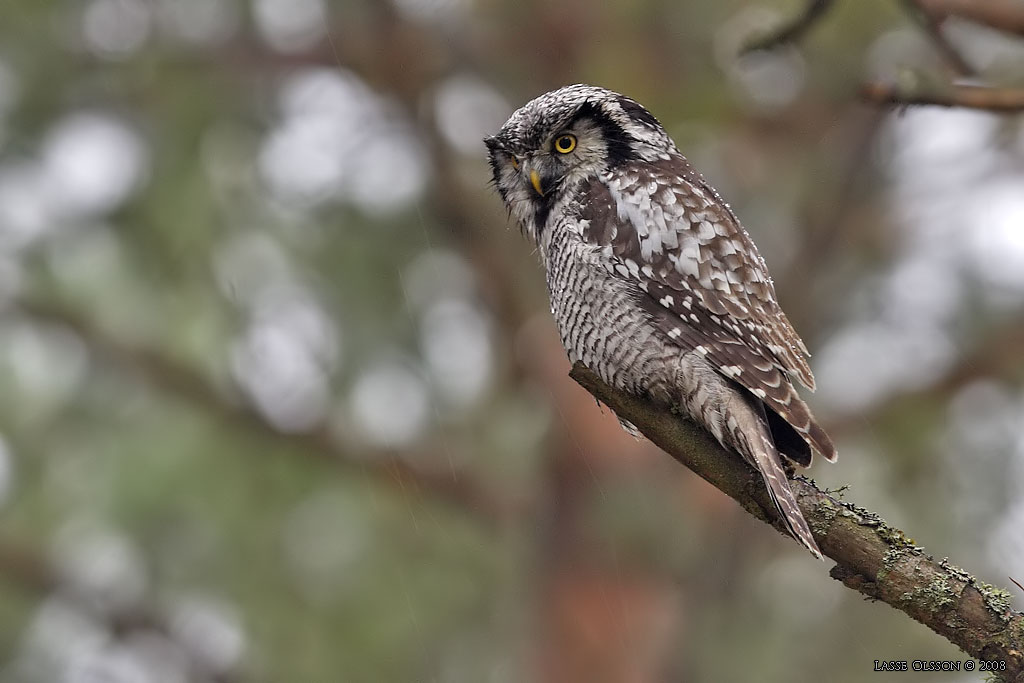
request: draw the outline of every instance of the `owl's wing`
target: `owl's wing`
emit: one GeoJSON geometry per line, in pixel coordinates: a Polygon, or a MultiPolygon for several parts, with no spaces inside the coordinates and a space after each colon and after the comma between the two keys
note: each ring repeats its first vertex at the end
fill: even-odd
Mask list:
{"type": "MultiPolygon", "coordinates": [[[[603,179],[596,179],[584,185],[581,209],[582,237],[602,251],[602,260],[616,276],[635,282],[646,295],[639,298],[657,326],[673,344],[702,354],[723,374],[747,389],[799,433],[800,438],[830,461],[835,457],[835,449],[825,432],[817,425],[789,378],[792,374],[813,391],[814,381],[808,362],[808,350],[775,300],[774,288],[760,254],[729,207],[682,156],[668,161],[625,165],[603,179]]],[[[804,465],[807,456],[794,458],[804,465]]]]}

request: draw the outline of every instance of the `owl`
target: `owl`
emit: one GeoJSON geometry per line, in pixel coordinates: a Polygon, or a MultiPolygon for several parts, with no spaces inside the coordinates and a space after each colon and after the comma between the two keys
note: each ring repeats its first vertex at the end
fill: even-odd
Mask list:
{"type": "Polygon", "coordinates": [[[807,467],[814,452],[834,462],[836,449],[794,388],[794,379],[814,390],[807,349],[778,304],[766,264],[731,208],[679,151],[658,120],[637,101],[596,86],[572,85],[544,94],[516,110],[496,134],[485,139],[494,184],[511,215],[536,247],[545,270],[552,312],[569,359],[584,365],[616,389],[673,407],[712,434],[724,447],[734,450],[759,472],[791,535],[818,557],[822,557],[790,488],[782,458],[807,467]]]}

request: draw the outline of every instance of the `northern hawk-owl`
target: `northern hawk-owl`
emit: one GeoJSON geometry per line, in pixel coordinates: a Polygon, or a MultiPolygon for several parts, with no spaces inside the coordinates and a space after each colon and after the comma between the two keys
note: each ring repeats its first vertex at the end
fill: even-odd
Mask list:
{"type": "Polygon", "coordinates": [[[570,361],[582,363],[614,388],[674,406],[758,469],[790,533],[820,559],[820,552],[790,490],[780,454],[805,467],[815,452],[834,462],[835,448],[795,390],[793,378],[814,390],[808,351],[779,306],[765,263],[732,209],[682,155],[657,119],[635,100],[602,88],[575,84],[544,94],[514,112],[497,134],[485,140],[495,185],[510,212],[537,247],[545,270],[552,312],[570,361]]]}

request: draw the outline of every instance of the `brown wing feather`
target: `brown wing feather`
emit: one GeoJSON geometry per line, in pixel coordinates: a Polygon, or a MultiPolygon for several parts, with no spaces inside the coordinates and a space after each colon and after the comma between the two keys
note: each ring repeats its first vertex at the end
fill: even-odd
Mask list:
{"type": "MultiPolygon", "coordinates": [[[[774,289],[762,258],[730,209],[681,156],[669,161],[625,167],[614,179],[595,180],[585,185],[581,213],[584,237],[602,250],[602,262],[617,276],[634,280],[646,295],[640,303],[651,313],[653,322],[672,344],[704,354],[720,373],[747,389],[793,428],[802,441],[829,460],[835,459],[835,448],[798,395],[789,376],[794,376],[813,391],[814,383],[805,346],[777,304],[774,289]]],[[[787,455],[804,465],[809,455],[790,449],[787,455]]]]}

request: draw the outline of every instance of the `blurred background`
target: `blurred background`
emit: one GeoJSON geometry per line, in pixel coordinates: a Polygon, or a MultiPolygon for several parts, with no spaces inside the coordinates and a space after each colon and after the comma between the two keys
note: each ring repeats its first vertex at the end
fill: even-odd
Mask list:
{"type": "MultiPolygon", "coordinates": [[[[590,2],[579,0],[39,0],[0,3],[0,682],[410,682],[885,681],[871,670],[874,659],[962,659],[955,647],[886,605],[873,604],[827,577],[827,568],[652,446],[631,438],[572,380],[547,307],[542,270],[490,187],[481,141],[523,102],[551,88],[581,80],[619,90],[646,104],[740,215],[775,275],[780,300],[812,351],[819,391],[809,399],[840,447],[838,465],[817,464],[810,474],[904,529],[920,544],[1000,586],[1024,572],[1024,132],[1021,117],[957,109],[887,110],[858,101],[865,80],[940,87],[957,71],[903,2],[839,3],[794,46],[738,57],[741,45],[801,13],[797,0],[590,2]]],[[[1024,81],[1024,41],[951,17],[941,29],[981,77],[1007,85],[1024,81]]],[[[915,681],[972,681],[981,676],[915,674],[915,681]]]]}

